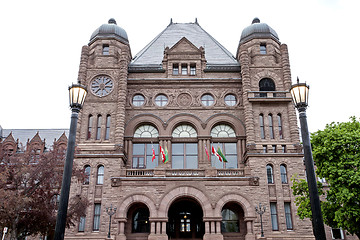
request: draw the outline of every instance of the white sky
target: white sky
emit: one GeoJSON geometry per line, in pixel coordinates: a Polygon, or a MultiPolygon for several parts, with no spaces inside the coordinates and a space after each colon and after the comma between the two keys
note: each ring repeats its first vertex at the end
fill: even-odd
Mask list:
{"type": "Polygon", "coordinates": [[[118,25],[125,29],[128,35],[133,57],[138,52],[168,25],[171,17],[176,22],[194,22],[197,16],[200,25],[234,55],[243,29],[251,24],[255,16],[273,28],[278,34],[281,42],[287,44],[289,49],[292,78],[294,83],[298,75],[301,82],[306,81],[310,86],[310,95],[308,113],[309,128],[311,132],[324,128],[327,123],[348,120],[350,116],[360,116],[359,109],[360,81],[358,71],[360,67],[360,33],[360,19],[359,15],[360,4],[359,0],[281,0],[277,1],[263,0],[258,1],[228,0],[221,1],[205,0],[183,0],[179,1],[161,0],[116,0],[112,1],[76,0],[51,1],[47,0],[15,0],[0,2],[0,97],[0,125],[4,128],[69,128],[70,120],[70,111],[68,107],[68,86],[77,81],[78,69],[80,61],[81,47],[87,44],[93,31],[110,18],[115,18],[118,25]]]}

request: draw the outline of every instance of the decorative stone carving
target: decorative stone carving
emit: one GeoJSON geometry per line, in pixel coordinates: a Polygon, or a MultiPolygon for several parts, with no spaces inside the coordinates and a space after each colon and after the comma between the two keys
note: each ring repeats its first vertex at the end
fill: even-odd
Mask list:
{"type": "Polygon", "coordinates": [[[251,177],[249,180],[249,185],[252,186],[259,186],[259,177],[251,177]]]}
{"type": "Polygon", "coordinates": [[[190,106],[192,101],[192,98],[190,94],[186,93],[183,93],[179,94],[177,98],[177,102],[179,106],[190,106]]]}

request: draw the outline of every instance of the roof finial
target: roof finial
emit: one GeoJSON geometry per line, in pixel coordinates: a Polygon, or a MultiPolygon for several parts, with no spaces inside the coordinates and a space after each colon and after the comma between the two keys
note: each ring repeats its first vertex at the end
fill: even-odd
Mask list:
{"type": "Polygon", "coordinates": [[[117,25],[116,20],[114,18],[110,18],[108,22],[108,24],[113,24],[117,25]]]}
{"type": "Polygon", "coordinates": [[[252,24],[256,23],[260,23],[260,19],[256,17],[255,17],[252,22],[252,24]]]}
{"type": "Polygon", "coordinates": [[[195,20],[195,24],[198,24],[198,21],[196,17],[195,20]]]}
{"type": "Polygon", "coordinates": [[[173,24],[173,19],[171,17],[170,21],[170,25],[173,24]]]}

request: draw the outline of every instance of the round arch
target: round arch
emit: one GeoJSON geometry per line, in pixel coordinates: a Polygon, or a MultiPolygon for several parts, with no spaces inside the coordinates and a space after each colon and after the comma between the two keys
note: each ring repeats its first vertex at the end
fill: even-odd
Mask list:
{"type": "Polygon", "coordinates": [[[213,215],[211,204],[207,196],[201,191],[193,187],[187,186],[181,186],[183,187],[179,187],[175,188],[166,194],[162,199],[160,203],[160,207],[158,211],[158,217],[167,217],[167,214],[172,203],[177,199],[181,197],[190,197],[196,200],[200,205],[203,211],[204,217],[212,217],[213,215]]]}
{"type": "Polygon", "coordinates": [[[135,194],[137,195],[132,195],[128,197],[125,199],[124,200],[119,207],[117,213],[117,218],[126,218],[127,213],[129,209],[133,204],[137,203],[141,203],[145,204],[148,208],[150,212],[150,217],[157,217],[157,214],[156,207],[152,199],[144,195],[140,194],[135,194]]]}
{"type": "Polygon", "coordinates": [[[228,194],[219,199],[219,200],[216,205],[214,211],[215,217],[221,217],[221,212],[226,203],[233,202],[238,203],[243,209],[245,218],[254,218],[256,217],[255,213],[254,208],[247,199],[237,194],[228,194]]]}
{"type": "Polygon", "coordinates": [[[159,134],[160,135],[164,135],[164,130],[163,125],[164,123],[162,119],[155,115],[151,114],[139,114],[130,119],[125,125],[125,136],[133,136],[134,133],[137,128],[141,125],[146,124],[153,125],[158,130],[159,134]]]}
{"type": "Polygon", "coordinates": [[[213,128],[217,125],[222,124],[228,125],[233,128],[237,136],[244,136],[246,135],[246,131],[245,126],[242,121],[238,118],[230,114],[224,113],[220,113],[212,116],[207,119],[206,122],[207,127],[206,130],[207,134],[209,134],[213,128]]]}
{"type": "Polygon", "coordinates": [[[179,125],[182,124],[187,124],[195,128],[196,131],[198,135],[202,135],[203,133],[202,120],[197,117],[191,114],[183,113],[180,114],[177,114],[170,118],[168,121],[167,127],[166,127],[168,136],[169,135],[171,135],[173,130],[179,125]]]}

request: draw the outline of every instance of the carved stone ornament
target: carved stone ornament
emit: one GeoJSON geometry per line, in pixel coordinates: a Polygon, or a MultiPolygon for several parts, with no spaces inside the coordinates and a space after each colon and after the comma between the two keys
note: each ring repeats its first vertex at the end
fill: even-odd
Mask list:
{"type": "Polygon", "coordinates": [[[252,186],[259,186],[259,177],[251,177],[249,180],[249,185],[252,186]]]}
{"type": "Polygon", "coordinates": [[[191,98],[190,94],[186,93],[183,93],[179,94],[177,98],[177,103],[178,101],[179,106],[190,106],[192,101],[192,96],[191,98]]]}

